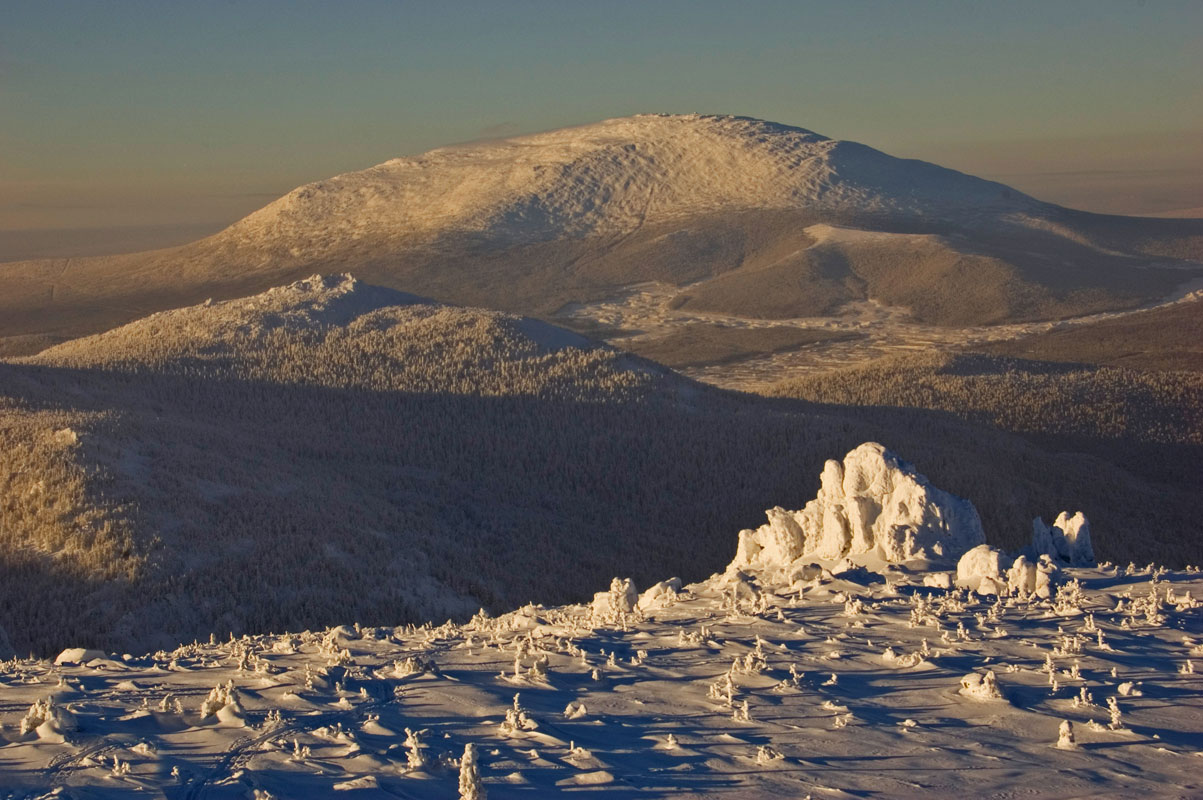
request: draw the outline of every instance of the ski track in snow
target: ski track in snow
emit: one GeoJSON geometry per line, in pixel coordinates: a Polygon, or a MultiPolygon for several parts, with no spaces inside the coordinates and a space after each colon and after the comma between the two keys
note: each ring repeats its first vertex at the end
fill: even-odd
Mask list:
{"type": "Polygon", "coordinates": [[[615,796],[959,797],[1022,793],[1033,797],[1180,796],[1203,792],[1198,776],[1203,740],[1203,682],[1192,666],[1203,668],[1203,620],[1191,596],[1203,591],[1199,573],[1102,568],[1065,570],[1078,584],[1064,585],[1054,601],[983,596],[922,586],[923,573],[893,573],[886,579],[859,571],[737,595],[729,574],[697,584],[631,615],[600,615],[588,606],[528,607],[495,619],[481,617],[462,627],[340,628],[314,633],[252,636],[74,665],[28,660],[6,662],[0,670],[0,783],[7,797],[162,797],[167,798],[320,797],[457,797],[457,757],[474,742],[490,797],[537,797],[583,790],[615,796]],[[62,743],[19,730],[28,705],[51,696],[79,722],[62,743]],[[202,719],[198,708],[209,689],[229,681],[238,689],[239,713],[202,719]],[[1001,699],[962,690],[963,677],[993,671],[1001,699]],[[535,728],[503,731],[515,694],[535,728]],[[410,768],[404,729],[419,731],[425,764],[410,768]],[[1055,748],[1062,719],[1074,723],[1075,748],[1055,748]],[[410,657],[421,663],[411,675],[396,666],[410,657]],[[1111,697],[1122,715],[1112,727],[1111,697]]]}

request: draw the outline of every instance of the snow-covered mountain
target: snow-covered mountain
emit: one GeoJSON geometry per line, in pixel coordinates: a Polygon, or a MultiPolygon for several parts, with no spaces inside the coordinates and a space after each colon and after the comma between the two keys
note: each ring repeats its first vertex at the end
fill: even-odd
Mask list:
{"type": "Polygon", "coordinates": [[[125,256],[0,264],[0,336],[93,333],[155,310],[258,291],[316,272],[350,270],[370,282],[453,302],[549,316],[566,304],[605,298],[624,286],[653,281],[679,288],[675,306],[763,318],[833,314],[849,301],[870,298],[911,309],[917,318],[944,325],[1061,317],[1155,301],[1195,275],[1203,255],[1203,222],[1106,217],[1065,210],[994,183],[920,161],[898,159],[860,144],[833,140],[802,129],[747,118],[691,115],[642,115],[507,140],[438,149],[300,187],[212,237],[180,248],[125,256]]]}
{"type": "Polygon", "coordinates": [[[642,115],[497,142],[437,149],[417,157],[391,160],[375,167],[303,186],[232,226],[216,238],[242,246],[293,244],[318,253],[336,248],[345,240],[367,237],[408,237],[437,241],[448,236],[469,235],[500,244],[528,244],[552,239],[594,236],[627,237],[644,227],[659,227],[718,213],[804,209],[845,219],[933,220],[968,223],[1045,212],[1050,208],[1007,187],[924,162],[900,160],[859,144],[829,139],[807,130],[747,118],[661,115],[642,115]]]}
{"type": "MultiPolygon", "coordinates": [[[[1181,534],[1197,502],[1090,456],[1047,451],[1017,437],[925,412],[851,409],[727,394],[544,322],[498,312],[441,305],[345,276],[314,277],[249,297],[157,313],[125,326],[0,366],[0,626],[18,652],[78,644],[135,650],[222,631],[301,629],[356,617],[366,624],[465,616],[483,605],[499,612],[536,598],[561,603],[623,571],[645,585],[670,573],[697,580],[729,561],[730,536],[772,506],[810,499],[825,460],[869,439],[914,455],[937,484],[975,501],[989,542],[1013,546],[1029,537],[1028,519],[1073,504],[1098,524],[1097,546],[1102,557],[1194,560],[1200,544],[1181,534]]],[[[870,509],[851,482],[800,523],[865,520],[870,509]]],[[[911,548],[884,528],[927,494],[922,483],[906,479],[872,535],[911,548]]],[[[935,555],[940,520],[958,516],[952,507],[914,516],[913,545],[935,555]]]]}

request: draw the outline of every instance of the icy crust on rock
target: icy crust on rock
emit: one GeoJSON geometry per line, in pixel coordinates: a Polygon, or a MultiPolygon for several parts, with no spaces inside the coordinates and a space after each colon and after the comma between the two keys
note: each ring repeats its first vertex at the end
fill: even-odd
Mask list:
{"type": "Polygon", "coordinates": [[[819,494],[800,511],[788,511],[778,507],[766,511],[769,522],[758,529],[740,531],[736,557],[728,569],[776,570],[786,568],[800,560],[834,560],[871,553],[889,564],[917,560],[950,562],[986,540],[980,519],[972,503],[933,486],[909,464],[878,443],[861,444],[846,455],[843,461],[829,460],[824,467],[819,494]]]}

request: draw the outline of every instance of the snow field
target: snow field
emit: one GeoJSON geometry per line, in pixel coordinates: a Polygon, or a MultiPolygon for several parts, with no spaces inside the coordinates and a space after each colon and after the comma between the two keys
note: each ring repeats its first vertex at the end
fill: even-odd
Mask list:
{"type": "MultiPolygon", "coordinates": [[[[1196,787],[1203,695],[1192,661],[1203,657],[1203,633],[1195,597],[1203,588],[1198,572],[1072,567],[1054,599],[923,587],[921,574],[844,573],[789,587],[747,583],[742,597],[723,576],[657,596],[648,604],[524,608],[498,618],[478,616],[466,625],[336,629],[189,644],[170,652],[70,663],[13,660],[4,664],[0,782],[16,797],[33,797],[60,785],[83,796],[290,797],[354,789],[361,796],[457,797],[464,749],[474,747],[477,771],[490,797],[527,796],[585,786],[623,796],[765,796],[979,796],[1004,786],[1042,797],[1074,795],[1094,784],[1112,792],[1157,795],[1173,786],[1196,787]]],[[[614,594],[630,598],[620,580],[614,594]]]]}

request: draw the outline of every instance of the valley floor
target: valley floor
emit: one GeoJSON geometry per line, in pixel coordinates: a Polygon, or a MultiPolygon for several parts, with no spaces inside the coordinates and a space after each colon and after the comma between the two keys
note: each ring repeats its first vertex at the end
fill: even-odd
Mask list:
{"type": "MultiPolygon", "coordinates": [[[[914,322],[908,310],[871,300],[847,303],[836,316],[757,320],[746,317],[674,308],[674,300],[684,290],[664,284],[648,283],[627,288],[621,295],[597,303],[573,304],[560,310],[553,321],[606,339],[612,345],[657,360],[694,379],[724,388],[756,392],[766,390],[782,380],[852,365],[891,355],[970,347],[1119,318],[1138,311],[1101,313],[1064,320],[958,328],[914,322]],[[726,350],[709,361],[697,344],[700,339],[715,339],[720,330],[732,341],[726,350]],[[810,333],[814,339],[796,346],[774,344],[799,331],[810,333]]],[[[1203,298],[1203,281],[1188,284],[1159,307],[1203,298]]]]}
{"type": "Polygon", "coordinates": [[[1203,592],[1199,573],[1104,569],[1074,571],[1054,602],[986,597],[922,586],[921,575],[878,575],[860,570],[775,590],[717,576],[627,615],[597,614],[588,607],[526,608],[496,619],[480,616],[464,627],[341,628],[315,633],[257,636],[187,646],[142,657],[67,653],[86,665],[14,660],[0,668],[0,797],[223,798],[357,797],[456,798],[459,755],[473,742],[490,798],[533,797],[580,792],[626,797],[1177,797],[1203,794],[1203,619],[1192,596],[1203,592]],[[1076,744],[1057,747],[1062,720],[1072,721],[1076,744]]]}

